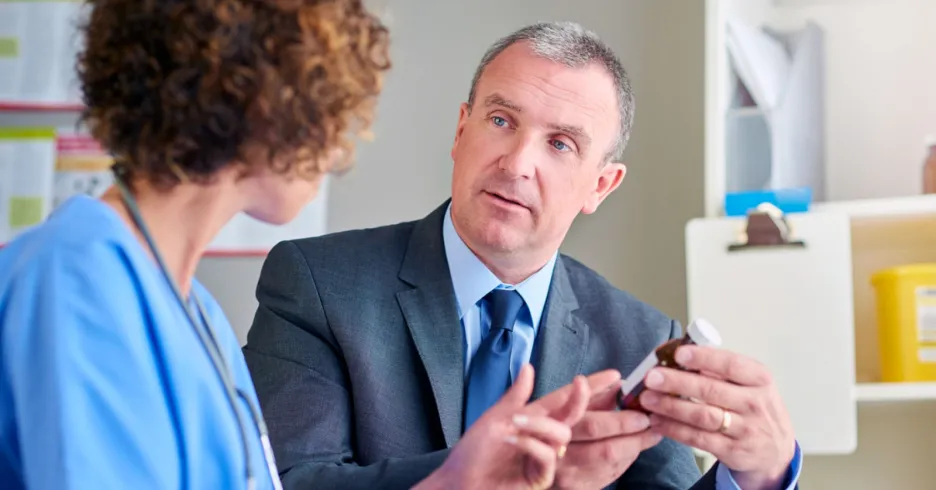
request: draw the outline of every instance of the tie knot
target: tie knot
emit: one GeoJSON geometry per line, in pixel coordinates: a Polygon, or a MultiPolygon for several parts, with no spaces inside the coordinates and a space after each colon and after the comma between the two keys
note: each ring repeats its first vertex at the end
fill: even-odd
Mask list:
{"type": "Polygon", "coordinates": [[[500,329],[505,329],[511,332],[524,302],[522,297],[516,290],[498,289],[494,289],[485,296],[490,308],[491,326],[491,330],[500,329]]]}

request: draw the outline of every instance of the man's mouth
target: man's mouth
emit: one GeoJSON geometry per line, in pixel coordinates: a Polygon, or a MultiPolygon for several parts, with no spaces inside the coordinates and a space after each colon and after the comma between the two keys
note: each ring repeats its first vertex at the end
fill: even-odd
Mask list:
{"type": "Polygon", "coordinates": [[[498,200],[506,203],[511,204],[525,208],[529,208],[525,204],[517,200],[496,192],[492,192],[484,191],[489,195],[498,200]]]}

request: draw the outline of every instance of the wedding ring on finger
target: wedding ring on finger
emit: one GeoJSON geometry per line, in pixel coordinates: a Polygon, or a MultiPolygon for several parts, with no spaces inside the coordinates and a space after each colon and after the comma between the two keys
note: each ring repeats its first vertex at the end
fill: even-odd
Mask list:
{"type": "Polygon", "coordinates": [[[725,435],[728,435],[728,431],[730,428],[732,421],[732,416],[731,412],[725,409],[722,409],[722,418],[720,426],[717,431],[725,435]]]}

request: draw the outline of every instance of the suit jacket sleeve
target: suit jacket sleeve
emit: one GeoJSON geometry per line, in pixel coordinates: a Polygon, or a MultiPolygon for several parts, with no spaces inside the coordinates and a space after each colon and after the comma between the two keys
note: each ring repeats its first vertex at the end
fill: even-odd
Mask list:
{"type": "MultiPolygon", "coordinates": [[[[639,489],[644,490],[716,490],[716,465],[704,475],[701,474],[694,455],[689,447],[664,438],[658,445],[643,452],[618,481],[617,490],[639,489]]],[[[682,330],[678,323],[672,322],[671,327],[670,338],[682,335],[682,330]]]]}
{"type": "Polygon", "coordinates": [[[362,467],[355,462],[351,390],[341,349],[332,333],[308,262],[293,242],[283,242],[274,247],[263,265],[257,289],[258,307],[244,352],[268,427],[278,467],[286,489],[353,489],[408,488],[427,476],[444,461],[448,451],[440,451],[413,458],[388,460],[362,467]]]}

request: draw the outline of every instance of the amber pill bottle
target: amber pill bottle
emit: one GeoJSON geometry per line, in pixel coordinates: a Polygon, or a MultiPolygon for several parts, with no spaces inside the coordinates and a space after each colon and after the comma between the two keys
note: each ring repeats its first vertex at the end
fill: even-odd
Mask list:
{"type": "Polygon", "coordinates": [[[721,336],[712,324],[703,319],[695,319],[687,328],[684,335],[680,338],[675,338],[657,347],[621,382],[621,387],[616,400],[620,409],[635,410],[646,412],[640,405],[639,396],[645,390],[644,380],[649,371],[655,367],[666,367],[690,371],[679,365],[674,359],[677,348],[684,345],[721,346],[721,336]]]}

